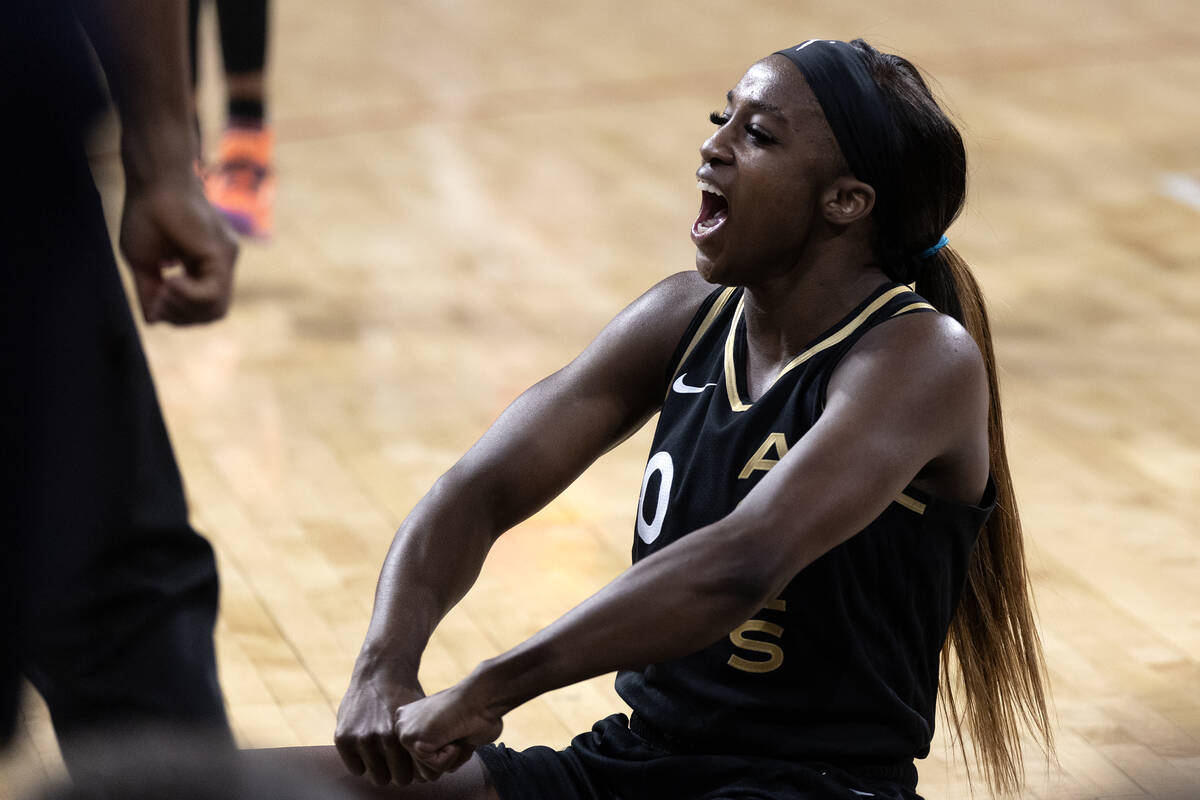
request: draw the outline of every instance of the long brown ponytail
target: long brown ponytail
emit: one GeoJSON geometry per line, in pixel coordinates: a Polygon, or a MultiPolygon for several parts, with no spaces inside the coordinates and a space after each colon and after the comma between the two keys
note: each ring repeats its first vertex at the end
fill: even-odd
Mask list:
{"type": "Polygon", "coordinates": [[[1049,753],[1054,745],[1046,697],[1046,675],[1041,643],[1038,635],[1024,552],[1023,535],[1006,453],[998,382],[988,316],[978,284],[964,261],[948,246],[931,258],[915,286],[935,307],[957,318],[974,338],[987,365],[990,401],[988,423],[991,474],[996,489],[997,505],[979,536],[969,566],[967,580],[943,648],[940,698],[965,760],[964,720],[987,783],[998,793],[1019,791],[1024,777],[1020,738],[1023,727],[1032,730],[1049,753]]]}
{"type": "Polygon", "coordinates": [[[873,216],[876,223],[876,249],[886,271],[895,279],[912,284],[934,307],[958,320],[975,339],[987,366],[990,398],[988,425],[991,471],[998,503],[977,541],[968,570],[967,580],[942,651],[941,702],[969,769],[963,723],[986,780],[996,794],[1019,791],[1024,779],[1021,730],[1030,729],[1049,754],[1053,747],[1051,722],[1046,699],[1047,680],[1042,648],[1035,621],[1021,527],[1006,454],[996,366],[987,312],[978,283],[964,261],[948,246],[923,259],[921,253],[935,243],[961,210],[965,195],[966,159],[960,134],[938,106],[916,68],[902,57],[878,52],[863,40],[853,41],[888,102],[893,122],[894,170],[891,185],[901,187],[899,197],[878,199],[873,216]]]}

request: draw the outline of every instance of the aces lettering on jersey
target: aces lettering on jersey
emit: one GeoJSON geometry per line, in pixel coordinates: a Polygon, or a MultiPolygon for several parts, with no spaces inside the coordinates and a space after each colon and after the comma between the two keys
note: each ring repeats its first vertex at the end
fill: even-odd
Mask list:
{"type": "MultiPolygon", "coordinates": [[[[740,653],[733,653],[727,661],[728,666],[747,673],[762,674],[776,671],[783,664],[784,652],[780,643],[784,630],[781,624],[755,617],[749,620],[730,633],[729,640],[740,653]]],[[[644,474],[637,508],[636,528],[638,536],[648,545],[656,540],[660,534],[669,509],[668,502],[674,478],[674,464],[669,452],[661,451],[650,457],[644,474]]],[[[738,479],[745,479],[759,471],[767,472],[787,454],[788,446],[784,433],[772,432],[754,452],[738,475],[738,479]]],[[[786,603],[781,599],[775,599],[760,612],[786,612],[786,603]]]]}
{"type": "MultiPolygon", "coordinates": [[[[769,621],[756,618],[752,618],[730,633],[729,638],[734,646],[745,653],[745,657],[736,653],[730,656],[726,663],[735,669],[748,673],[763,674],[775,671],[782,666],[784,659],[784,650],[778,642],[782,639],[784,629],[782,625],[769,621]]],[[[786,604],[784,600],[777,598],[769,603],[760,614],[765,616],[767,612],[786,612],[786,604]]]]}
{"type": "MultiPolygon", "coordinates": [[[[775,671],[783,664],[784,652],[780,643],[784,630],[781,624],[753,617],[729,634],[729,640],[742,654],[734,653],[726,660],[728,666],[746,673],[763,674],[775,671]]],[[[660,535],[668,509],[668,499],[674,476],[674,466],[669,452],[661,451],[651,458],[645,471],[638,503],[636,524],[637,534],[648,545],[660,535]],[[656,483],[658,488],[651,496],[649,506],[653,509],[647,512],[647,490],[656,483]]],[[[769,470],[775,461],[766,458],[766,451],[777,441],[769,438],[742,471],[747,474],[755,469],[769,470]]],[[[767,605],[761,613],[786,611],[785,601],[778,598],[767,605]]],[[[786,444],[779,433],[771,435],[780,437],[779,458],[786,452],[786,444]]]]}
{"type": "Polygon", "coordinates": [[[789,449],[784,433],[772,432],[750,458],[738,476],[739,480],[748,478],[756,471],[768,471],[786,455],[789,449]],[[772,453],[776,454],[774,458],[769,457],[772,453]]]}
{"type": "MultiPolygon", "coordinates": [[[[729,638],[735,648],[745,652],[746,656],[735,653],[726,662],[729,666],[744,672],[762,674],[775,671],[783,664],[784,652],[780,643],[784,630],[781,624],[756,618],[752,618],[729,634],[729,638]]],[[[748,478],[758,471],[767,472],[786,455],[789,449],[784,433],[772,432],[755,451],[738,475],[739,480],[748,478]]],[[[761,613],[786,611],[786,601],[777,598],[766,606],[761,613]]]]}
{"type": "MultiPolygon", "coordinates": [[[[668,502],[674,478],[674,465],[670,452],[661,451],[650,457],[644,474],[637,506],[636,523],[637,534],[647,544],[653,543],[660,535],[666,516],[669,512],[668,502]],[[651,508],[647,508],[648,492],[653,485],[654,489],[650,497],[651,508]]],[[[772,432],[754,452],[739,474],[738,479],[750,478],[757,471],[767,472],[787,454],[789,446],[783,433],[772,432]]]]}

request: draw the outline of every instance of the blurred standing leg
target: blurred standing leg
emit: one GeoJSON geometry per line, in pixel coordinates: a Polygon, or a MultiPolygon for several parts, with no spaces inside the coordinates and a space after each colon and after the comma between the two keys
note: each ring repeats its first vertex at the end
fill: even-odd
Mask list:
{"type": "MultiPolygon", "coordinates": [[[[274,133],[266,119],[266,73],[269,13],[267,0],[215,0],[227,101],[226,125],[218,145],[216,160],[206,179],[206,192],[211,202],[223,212],[236,231],[253,238],[266,239],[272,234],[275,181],[273,165],[274,133]]],[[[197,73],[197,34],[200,0],[190,0],[193,82],[197,73]]]]}
{"type": "Polygon", "coordinates": [[[69,5],[29,0],[3,21],[13,35],[3,52],[20,69],[0,71],[0,100],[28,125],[6,125],[0,134],[6,152],[15,153],[8,176],[23,192],[0,209],[0,315],[3,319],[4,418],[0,430],[5,451],[3,554],[3,640],[0,645],[0,746],[13,727],[22,673],[46,699],[68,768],[76,761],[81,736],[151,722],[194,729],[232,744],[218,682],[212,634],[217,610],[218,583],[212,547],[191,528],[180,478],[143,351],[118,272],[100,202],[82,144],[86,125],[101,103],[87,49],[69,5]]]}
{"type": "Polygon", "coordinates": [[[24,671],[46,700],[69,766],[73,736],[97,728],[156,721],[228,731],[218,682],[212,635],[217,609],[218,582],[212,549],[190,526],[181,482],[144,355],[120,281],[96,194],[81,153],[59,162],[75,173],[56,185],[77,187],[63,196],[47,222],[58,234],[18,253],[19,267],[31,273],[54,270],[60,287],[52,296],[31,291],[22,298],[28,312],[26,352],[33,354],[20,381],[26,395],[23,419],[26,449],[24,497],[19,498],[20,542],[28,583],[20,626],[24,634],[24,671]]]}

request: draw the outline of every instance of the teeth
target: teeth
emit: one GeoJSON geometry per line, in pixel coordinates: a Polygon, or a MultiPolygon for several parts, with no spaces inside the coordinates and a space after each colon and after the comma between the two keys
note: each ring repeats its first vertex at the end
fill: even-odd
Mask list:
{"type": "Polygon", "coordinates": [[[703,180],[697,180],[697,188],[702,191],[717,195],[717,196],[724,197],[723,193],[715,186],[708,182],[703,180]]]}

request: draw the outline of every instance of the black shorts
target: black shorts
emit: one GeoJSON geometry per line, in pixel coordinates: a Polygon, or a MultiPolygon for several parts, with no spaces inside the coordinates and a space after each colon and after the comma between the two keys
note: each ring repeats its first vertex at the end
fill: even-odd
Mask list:
{"type": "Polygon", "coordinates": [[[651,738],[631,731],[626,715],[616,714],[597,722],[590,732],[578,735],[562,752],[541,745],[518,752],[502,744],[485,746],[477,751],[501,800],[811,800],[875,798],[879,800],[920,800],[919,796],[903,782],[854,775],[827,764],[805,764],[762,757],[680,753],[650,743],[651,738]]]}

